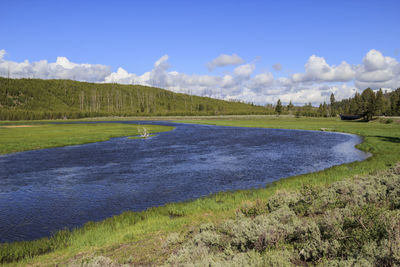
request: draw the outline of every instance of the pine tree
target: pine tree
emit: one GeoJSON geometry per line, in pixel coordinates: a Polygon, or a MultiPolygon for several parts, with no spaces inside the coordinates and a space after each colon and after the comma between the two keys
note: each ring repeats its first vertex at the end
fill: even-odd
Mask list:
{"type": "Polygon", "coordinates": [[[335,117],[336,116],[335,103],[335,97],[333,93],[331,93],[330,100],[330,112],[332,117],[335,117]]]}
{"type": "Polygon", "coordinates": [[[331,105],[333,105],[335,102],[335,97],[333,93],[331,93],[330,100],[331,105]]]}
{"type": "Polygon", "coordinates": [[[328,117],[328,106],[324,100],[324,102],[322,106],[323,111],[323,115],[324,117],[328,117]]]}
{"type": "Polygon", "coordinates": [[[368,121],[372,119],[373,115],[375,115],[376,111],[376,98],[375,94],[372,89],[368,88],[362,92],[361,97],[362,102],[361,109],[362,115],[366,121],[368,121]]]}
{"type": "Polygon", "coordinates": [[[390,115],[392,116],[399,115],[399,106],[400,100],[398,92],[397,91],[393,93],[392,93],[390,97],[390,115]]]}
{"type": "Polygon", "coordinates": [[[376,97],[376,115],[382,115],[384,112],[384,98],[382,89],[381,89],[377,92],[376,97]]]}
{"type": "Polygon", "coordinates": [[[290,101],[287,107],[287,108],[289,112],[293,110],[294,106],[291,101],[290,101]]]}
{"type": "Polygon", "coordinates": [[[275,112],[279,114],[277,115],[280,115],[282,111],[282,105],[280,99],[278,99],[277,104],[275,108],[275,112]]]}
{"type": "Polygon", "coordinates": [[[359,113],[358,99],[359,95],[357,92],[356,95],[350,100],[349,113],[354,115],[359,113]]]}

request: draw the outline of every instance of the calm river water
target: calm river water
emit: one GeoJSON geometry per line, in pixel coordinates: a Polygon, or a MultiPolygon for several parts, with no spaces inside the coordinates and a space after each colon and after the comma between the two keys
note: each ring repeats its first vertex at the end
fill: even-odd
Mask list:
{"type": "Polygon", "coordinates": [[[89,221],[97,221],[129,210],[138,211],[170,202],[174,202],[197,198],[221,191],[264,187],[268,183],[284,177],[317,171],[336,165],[365,159],[367,155],[353,147],[362,141],[358,136],[345,134],[309,131],[228,127],[178,124],[163,122],[135,122],[142,124],[174,125],[177,129],[143,140],[131,140],[124,137],[96,143],[24,152],[0,156],[0,242],[5,242],[34,239],[45,236],[65,227],[71,228],[81,226],[89,221]]]}

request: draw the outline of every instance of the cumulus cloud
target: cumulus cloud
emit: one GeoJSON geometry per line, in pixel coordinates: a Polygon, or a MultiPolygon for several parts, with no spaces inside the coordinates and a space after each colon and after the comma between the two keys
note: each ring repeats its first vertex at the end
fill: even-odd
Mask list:
{"type": "Polygon", "coordinates": [[[215,69],[217,67],[222,67],[232,65],[238,65],[243,63],[244,61],[241,57],[235,54],[230,55],[224,54],[222,54],[215,58],[207,64],[209,70],[211,71],[215,69]]]}
{"type": "Polygon", "coordinates": [[[361,64],[351,65],[344,61],[338,66],[328,64],[324,58],[314,55],[310,57],[304,66],[304,71],[285,77],[274,77],[271,72],[256,73],[256,63],[244,63],[242,59],[236,55],[221,55],[209,63],[213,66],[239,65],[231,71],[226,72],[222,75],[201,75],[195,74],[191,75],[171,70],[168,54],[160,57],[154,64],[151,70],[140,75],[128,71],[120,67],[113,73],[109,66],[101,65],[75,63],[70,61],[65,57],[58,57],[55,62],[49,62],[45,60],[34,62],[25,61],[17,62],[5,60],[6,50],[0,50],[0,76],[7,76],[10,69],[10,76],[16,78],[27,77],[49,79],[71,79],[83,81],[106,83],[137,84],[160,87],[176,92],[227,99],[236,99],[260,104],[275,103],[279,98],[284,103],[292,102],[300,105],[311,102],[315,105],[329,100],[330,93],[334,93],[337,99],[347,98],[368,87],[375,88],[397,89],[400,85],[400,64],[395,58],[386,57],[376,50],[369,51],[364,57],[361,64]]]}
{"type": "Polygon", "coordinates": [[[128,73],[126,70],[120,67],[119,67],[117,71],[117,72],[110,73],[109,75],[104,78],[104,82],[109,83],[113,83],[132,84],[137,83],[137,75],[135,74],[128,73]]]}
{"type": "Polygon", "coordinates": [[[12,78],[31,78],[54,79],[72,79],[82,81],[96,82],[103,81],[105,77],[111,73],[111,68],[107,66],[98,64],[79,64],[71,62],[65,57],[58,57],[55,63],[50,63],[45,60],[30,63],[28,60],[21,62],[16,62],[4,60],[5,51],[1,49],[0,56],[0,76],[7,76],[9,72],[12,78]]]}
{"type": "Polygon", "coordinates": [[[345,83],[340,85],[316,84],[305,86],[300,86],[293,90],[283,90],[278,94],[272,94],[267,96],[267,102],[274,103],[279,99],[285,103],[289,103],[291,100],[293,104],[298,105],[303,105],[310,102],[315,105],[325,102],[329,102],[329,98],[332,92],[335,94],[336,99],[342,99],[352,97],[358,90],[353,86],[345,83]]]}
{"type": "Polygon", "coordinates": [[[386,57],[382,55],[382,53],[376,50],[372,49],[367,53],[363,59],[363,64],[358,66],[356,74],[356,78],[355,83],[357,87],[362,88],[371,87],[372,89],[385,88],[396,88],[400,86],[400,63],[395,59],[390,57],[386,57]]]}
{"type": "Polygon", "coordinates": [[[256,92],[260,92],[264,89],[268,89],[273,84],[274,80],[272,73],[268,72],[266,73],[262,73],[255,76],[254,77],[251,81],[248,86],[249,88],[256,92]]]}
{"type": "Polygon", "coordinates": [[[383,69],[387,64],[387,60],[382,54],[382,53],[374,49],[373,49],[369,51],[363,59],[364,66],[366,71],[373,71],[383,69]]]}
{"type": "Polygon", "coordinates": [[[346,82],[351,80],[355,77],[355,72],[352,67],[344,61],[338,66],[328,65],[324,58],[312,55],[308,60],[305,66],[305,73],[296,73],[292,75],[292,80],[295,82],[308,82],[312,81],[335,82],[346,82]]]}
{"type": "Polygon", "coordinates": [[[239,66],[234,69],[234,73],[236,76],[243,77],[248,77],[252,74],[255,69],[255,65],[253,64],[247,64],[239,66]]]}

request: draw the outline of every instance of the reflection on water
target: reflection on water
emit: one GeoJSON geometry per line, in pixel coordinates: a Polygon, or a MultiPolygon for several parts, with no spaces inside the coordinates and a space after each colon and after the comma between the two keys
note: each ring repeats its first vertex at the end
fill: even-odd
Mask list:
{"type": "Polygon", "coordinates": [[[175,125],[177,129],[146,139],[115,138],[105,142],[17,153],[0,157],[0,243],[19,240],[29,240],[45,236],[65,227],[71,228],[80,226],[89,221],[97,221],[130,210],[137,211],[171,202],[196,198],[220,191],[254,188],[262,187],[271,182],[284,177],[320,170],[331,166],[367,158],[366,154],[353,147],[362,140],[355,135],[321,132],[288,130],[187,125],[159,122],[155,124],[175,125]]]}

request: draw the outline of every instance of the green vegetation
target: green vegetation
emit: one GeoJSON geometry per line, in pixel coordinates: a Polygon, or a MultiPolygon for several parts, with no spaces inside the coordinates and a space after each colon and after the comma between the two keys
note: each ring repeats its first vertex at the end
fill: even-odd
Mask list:
{"type": "Polygon", "coordinates": [[[218,125],[234,126],[318,130],[322,128],[362,135],[365,141],[357,147],[374,154],[368,160],[333,167],[319,172],[302,175],[280,180],[260,189],[223,192],[199,199],[152,208],[142,212],[127,212],[100,222],[89,222],[84,227],[71,231],[61,231],[52,237],[29,242],[19,242],[0,245],[0,262],[16,265],[32,265],[39,266],[72,264],[78,266],[95,262],[144,265],[149,263],[160,265],[166,262],[177,263],[187,258],[187,264],[198,263],[197,253],[205,256],[200,260],[224,263],[268,263],[282,263],[281,266],[306,263],[337,266],[366,263],[396,263],[399,244],[396,222],[398,215],[399,166],[393,168],[400,158],[400,123],[394,119],[390,124],[383,121],[359,122],[341,121],[337,118],[305,118],[264,116],[235,119],[231,117],[224,119],[185,121],[218,125]],[[272,235],[264,229],[278,229],[277,235],[272,235]],[[192,249],[192,245],[197,247],[189,257],[185,251],[192,249]],[[384,171],[392,167],[391,172],[384,171]]]}
{"type": "MultiPolygon", "coordinates": [[[[371,120],[375,116],[400,116],[400,88],[390,93],[383,93],[382,89],[381,89],[375,93],[372,89],[367,88],[360,94],[357,92],[353,98],[345,99],[337,102],[333,93],[330,95],[330,105],[325,102],[320,104],[318,108],[312,106],[311,103],[307,103],[303,106],[294,107],[291,102],[285,107],[281,105],[281,101],[279,99],[275,106],[275,113],[279,115],[282,114],[292,114],[297,116],[320,117],[335,117],[339,114],[358,115],[366,121],[371,120]]],[[[268,107],[272,108],[272,104],[268,107]]]]}
{"type": "Polygon", "coordinates": [[[334,104],[334,108],[341,113],[352,114],[357,114],[363,116],[365,120],[371,120],[374,115],[396,116],[400,116],[400,88],[392,92],[388,93],[383,93],[382,89],[375,93],[369,87],[360,94],[356,93],[354,97],[349,99],[345,99],[341,101],[334,104]]]}
{"type": "Polygon", "coordinates": [[[226,101],[209,98],[177,93],[157,88],[137,85],[105,84],[80,82],[68,80],[15,79],[0,78],[0,120],[27,120],[50,119],[73,119],[89,117],[112,116],[143,116],[210,115],[233,114],[262,114],[273,113],[273,109],[269,112],[265,107],[233,101],[226,101]]]}
{"type": "Polygon", "coordinates": [[[280,99],[278,99],[277,104],[275,108],[275,111],[279,116],[282,112],[282,107],[283,109],[280,99]]]}
{"type": "Polygon", "coordinates": [[[216,225],[209,223],[203,224],[183,237],[178,234],[171,234],[166,245],[177,251],[168,258],[168,264],[175,266],[189,265],[196,266],[269,266],[313,265],[324,266],[400,266],[400,165],[388,171],[335,183],[329,186],[304,186],[297,192],[280,191],[266,201],[262,200],[243,203],[237,211],[236,218],[225,221],[216,225]]]}
{"type": "Polygon", "coordinates": [[[127,136],[134,136],[140,134],[140,128],[146,127],[148,132],[152,133],[168,131],[174,128],[167,126],[145,125],[141,125],[110,123],[99,124],[42,124],[20,125],[0,124],[0,154],[4,154],[29,150],[47,148],[81,144],[104,141],[114,137],[127,136]]]}

